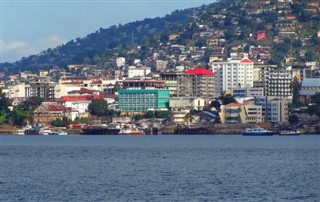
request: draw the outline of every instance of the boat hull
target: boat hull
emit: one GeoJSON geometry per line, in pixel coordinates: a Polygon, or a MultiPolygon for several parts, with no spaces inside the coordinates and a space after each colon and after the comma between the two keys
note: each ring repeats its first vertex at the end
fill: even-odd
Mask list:
{"type": "Polygon", "coordinates": [[[259,133],[249,133],[245,132],[241,134],[244,136],[272,136],[276,134],[273,132],[259,133]]]}

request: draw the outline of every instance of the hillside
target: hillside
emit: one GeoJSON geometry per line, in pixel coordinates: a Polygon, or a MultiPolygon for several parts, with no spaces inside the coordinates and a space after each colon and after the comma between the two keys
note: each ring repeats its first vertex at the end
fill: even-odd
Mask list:
{"type": "Polygon", "coordinates": [[[222,1],[196,8],[176,11],[164,17],[138,21],[122,25],[112,26],[106,29],[101,28],[94,33],[89,34],[85,37],[72,40],[61,46],[44,51],[39,54],[26,57],[15,63],[0,64],[0,70],[7,73],[29,70],[35,71],[40,68],[49,68],[55,65],[65,67],[69,64],[75,64],[83,63],[96,65],[100,68],[107,69],[114,68],[112,60],[118,57],[125,57],[130,65],[135,58],[141,59],[144,64],[151,64],[152,60],[158,59],[168,61],[168,66],[184,65],[188,66],[201,65],[205,66],[216,60],[224,60],[229,57],[240,58],[249,53],[250,58],[257,63],[284,65],[282,64],[300,65],[306,62],[319,62],[320,54],[320,3],[316,0],[288,0],[284,1],[272,0],[220,0],[222,1]]]}

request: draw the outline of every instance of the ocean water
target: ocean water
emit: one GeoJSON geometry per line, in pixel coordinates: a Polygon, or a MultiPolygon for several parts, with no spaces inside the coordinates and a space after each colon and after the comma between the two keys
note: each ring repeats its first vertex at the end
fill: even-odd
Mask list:
{"type": "Polygon", "coordinates": [[[234,201],[320,201],[320,136],[279,137],[281,136],[263,137],[221,136],[0,136],[0,201],[102,201],[234,201]]]}

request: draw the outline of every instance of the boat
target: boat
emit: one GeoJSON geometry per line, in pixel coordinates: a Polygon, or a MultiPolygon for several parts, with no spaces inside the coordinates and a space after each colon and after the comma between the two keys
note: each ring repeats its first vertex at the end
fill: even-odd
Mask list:
{"type": "Polygon", "coordinates": [[[272,131],[262,128],[246,128],[244,132],[241,134],[244,136],[271,136],[275,134],[275,133],[276,132],[272,131]]]}
{"type": "Polygon", "coordinates": [[[49,129],[40,129],[39,134],[40,135],[54,135],[56,134],[49,129]]]}
{"type": "Polygon", "coordinates": [[[120,129],[115,127],[109,127],[102,125],[95,126],[95,125],[93,126],[89,126],[83,129],[81,133],[83,135],[118,135],[120,131],[120,129]]]}
{"type": "Polygon", "coordinates": [[[57,135],[68,135],[68,132],[66,131],[59,130],[61,131],[57,131],[57,135]]]}
{"type": "Polygon", "coordinates": [[[25,130],[23,129],[19,129],[13,134],[18,135],[25,135],[25,130]]]}
{"type": "Polygon", "coordinates": [[[278,133],[278,135],[289,136],[297,136],[301,134],[299,130],[280,130],[278,133]]]}

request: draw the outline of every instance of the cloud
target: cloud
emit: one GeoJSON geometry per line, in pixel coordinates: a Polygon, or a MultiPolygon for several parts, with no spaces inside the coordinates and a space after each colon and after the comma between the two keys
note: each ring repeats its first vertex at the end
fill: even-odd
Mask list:
{"type": "Polygon", "coordinates": [[[55,47],[63,44],[67,42],[69,40],[61,38],[57,35],[54,34],[44,38],[41,38],[37,41],[39,42],[39,46],[40,46],[44,49],[50,48],[54,48],[55,47]]]}
{"type": "Polygon", "coordinates": [[[40,38],[38,39],[33,43],[25,41],[9,41],[0,40],[0,45],[1,49],[2,61],[0,62],[12,62],[20,59],[23,57],[28,57],[28,56],[33,54],[37,54],[49,48],[53,48],[57,46],[61,45],[67,42],[67,39],[60,38],[58,35],[54,34],[49,36],[40,38]]]}

